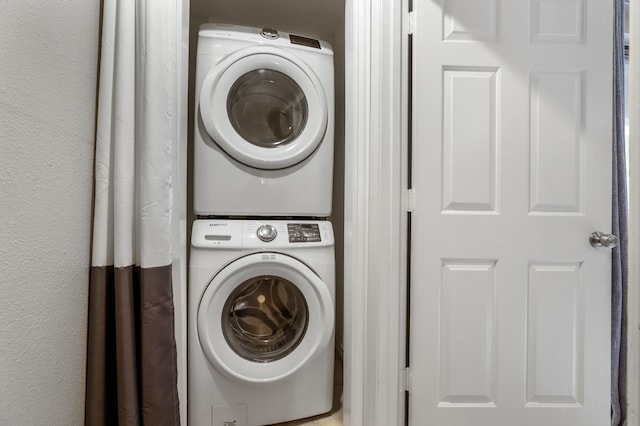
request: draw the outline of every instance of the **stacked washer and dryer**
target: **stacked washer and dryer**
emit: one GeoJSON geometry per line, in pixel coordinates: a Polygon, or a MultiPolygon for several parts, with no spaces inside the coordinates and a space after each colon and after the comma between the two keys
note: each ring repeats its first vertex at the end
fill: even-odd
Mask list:
{"type": "Polygon", "coordinates": [[[188,335],[188,413],[191,426],[252,426],[272,424],[325,413],[332,408],[334,349],[335,260],[333,228],[327,218],[331,214],[332,194],[334,121],[334,78],[332,46],[323,41],[273,30],[207,23],[200,28],[197,47],[194,146],[194,210],[198,219],[193,223],[190,256],[188,335]]]}

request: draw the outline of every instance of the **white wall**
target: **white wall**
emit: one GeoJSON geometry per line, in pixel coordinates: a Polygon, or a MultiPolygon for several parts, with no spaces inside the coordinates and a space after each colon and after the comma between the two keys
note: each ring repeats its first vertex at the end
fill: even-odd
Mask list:
{"type": "Polygon", "coordinates": [[[0,425],[82,425],[84,416],[84,377],[86,342],[87,303],[97,58],[100,0],[4,0],[0,12],[0,425]]]}

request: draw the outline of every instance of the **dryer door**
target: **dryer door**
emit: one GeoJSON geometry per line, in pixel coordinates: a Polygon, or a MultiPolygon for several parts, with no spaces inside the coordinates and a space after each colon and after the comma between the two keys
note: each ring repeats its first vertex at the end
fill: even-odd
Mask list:
{"type": "Polygon", "coordinates": [[[268,46],[252,46],[230,55],[217,64],[205,78],[200,91],[199,113],[206,130],[213,140],[232,158],[248,166],[261,169],[280,169],[292,166],[302,161],[314,152],[326,134],[328,115],[328,105],[322,84],[312,69],[302,60],[283,50],[268,46]]]}
{"type": "Polygon", "coordinates": [[[277,253],[258,253],[243,257],[229,264],[214,277],[208,285],[198,306],[197,323],[198,335],[202,349],[211,363],[221,372],[233,378],[249,382],[270,382],[282,379],[294,373],[328,345],[333,336],[334,320],[334,306],[332,296],[326,285],[308,266],[289,256],[277,253]]]}

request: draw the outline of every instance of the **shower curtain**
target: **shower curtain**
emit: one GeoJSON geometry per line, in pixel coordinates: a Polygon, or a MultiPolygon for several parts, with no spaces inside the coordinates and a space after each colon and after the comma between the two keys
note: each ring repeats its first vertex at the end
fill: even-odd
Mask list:
{"type": "Polygon", "coordinates": [[[181,0],[104,0],[103,6],[95,165],[95,202],[91,273],[90,277],[85,418],[85,425],[180,425],[179,411],[172,277],[172,240],[173,189],[179,128],[177,116],[177,32],[175,15],[181,0]]]}
{"type": "Polygon", "coordinates": [[[624,0],[614,0],[614,54],[613,73],[614,77],[613,98],[613,181],[612,232],[619,237],[619,244],[612,252],[612,318],[611,329],[612,337],[611,360],[611,395],[612,413],[611,418],[612,426],[624,425],[626,421],[626,390],[627,306],[627,200],[626,179],[624,81],[624,0]]]}

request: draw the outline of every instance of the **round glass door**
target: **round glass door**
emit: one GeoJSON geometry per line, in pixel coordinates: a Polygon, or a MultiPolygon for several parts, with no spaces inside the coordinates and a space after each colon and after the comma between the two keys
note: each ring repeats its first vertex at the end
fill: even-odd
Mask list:
{"type": "Polygon", "coordinates": [[[260,147],[271,148],[289,143],[299,137],[307,122],[308,112],[308,106],[305,94],[297,83],[285,74],[269,69],[259,69],[248,72],[238,79],[231,88],[227,100],[227,112],[230,121],[237,134],[250,143],[260,147]]]}
{"type": "Polygon", "coordinates": [[[252,278],[239,285],[228,298],[224,306],[221,319],[223,332],[226,342],[236,354],[250,361],[263,362],[271,362],[287,356],[296,348],[304,336],[308,325],[308,307],[302,292],[292,283],[286,279],[278,276],[269,275],[252,278]]]}
{"type": "Polygon", "coordinates": [[[271,382],[283,379],[294,373],[328,345],[333,335],[334,321],[334,302],[328,287],[307,265],[292,257],[280,253],[262,252],[238,258],[226,266],[214,276],[203,293],[197,310],[197,333],[201,348],[209,361],[217,370],[231,378],[247,382],[271,382]]]}
{"type": "Polygon", "coordinates": [[[268,46],[251,46],[231,54],[215,66],[204,79],[199,94],[199,116],[211,140],[233,159],[248,166],[261,169],[280,169],[293,166],[309,157],[325,137],[328,123],[328,107],[323,85],[314,72],[304,61],[283,50],[268,46]]]}

